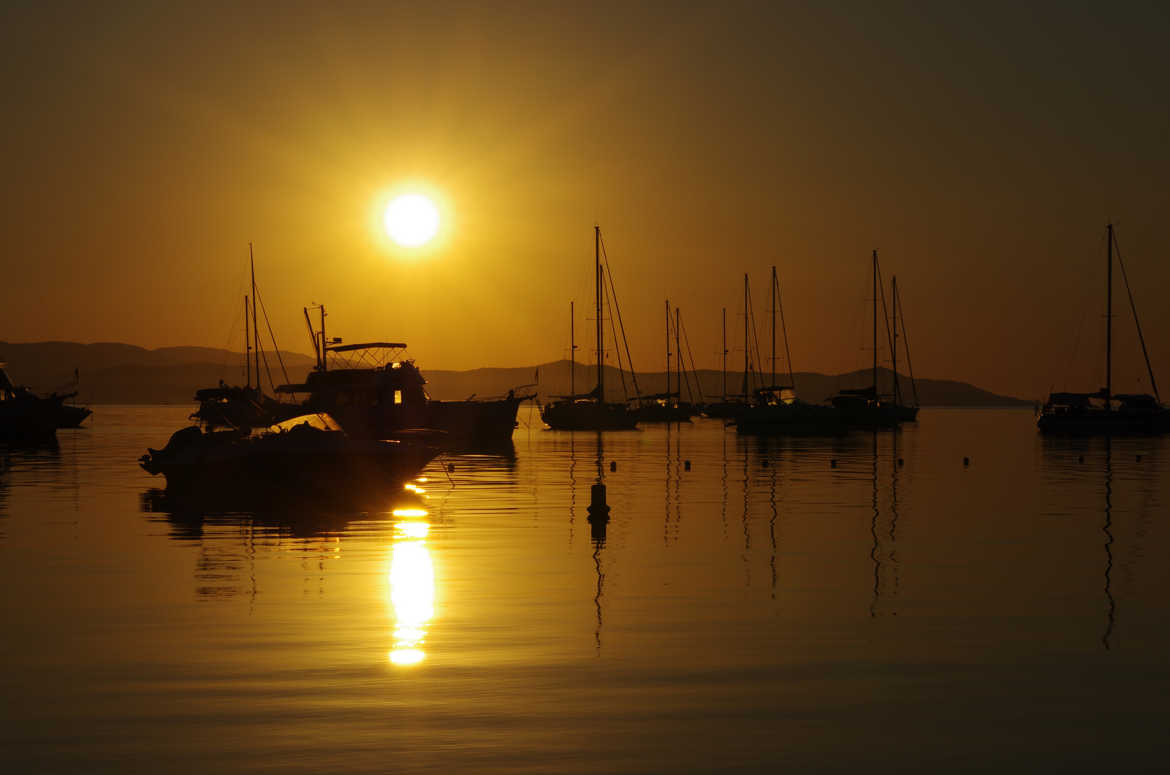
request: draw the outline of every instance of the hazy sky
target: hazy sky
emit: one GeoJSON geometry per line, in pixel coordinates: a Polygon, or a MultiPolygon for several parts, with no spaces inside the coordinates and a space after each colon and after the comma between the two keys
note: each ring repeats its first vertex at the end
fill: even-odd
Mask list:
{"type": "MultiPolygon", "coordinates": [[[[915,371],[1035,398],[1055,386],[1093,390],[1102,378],[1104,223],[1115,220],[1157,373],[1170,387],[1169,229],[1170,131],[1170,7],[1163,3],[446,3],[413,3],[4,3],[0,12],[4,240],[0,282],[0,340],[122,341],[150,347],[185,344],[240,347],[249,240],[255,244],[260,291],[282,347],[310,352],[300,308],[312,301],[328,304],[330,332],[348,339],[404,339],[423,369],[532,364],[566,356],[569,299],[577,300],[579,343],[588,345],[594,222],[603,230],[637,367],[661,369],[663,299],[679,304],[699,365],[718,366],[720,309],[727,306],[731,341],[740,342],[742,274],[750,271],[759,323],[766,324],[768,267],[778,265],[795,369],[839,372],[868,364],[868,260],[873,247],[902,287],[915,371]],[[413,185],[442,198],[445,225],[439,243],[418,255],[390,247],[378,222],[389,193],[413,185]]],[[[1117,387],[1138,387],[1137,346],[1120,284],[1117,387]]]]}

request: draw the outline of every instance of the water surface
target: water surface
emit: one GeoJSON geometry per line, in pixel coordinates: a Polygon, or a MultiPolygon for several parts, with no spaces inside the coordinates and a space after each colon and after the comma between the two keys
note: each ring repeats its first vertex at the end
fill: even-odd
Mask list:
{"type": "Polygon", "coordinates": [[[0,746],[13,771],[350,772],[428,771],[573,772],[752,771],[785,766],[796,771],[1144,769],[1165,759],[1170,636],[1167,504],[1170,499],[1170,445],[1159,439],[1052,441],[1039,438],[1027,411],[929,409],[903,431],[820,440],[745,440],[713,420],[604,435],[600,452],[597,434],[544,432],[528,411],[509,451],[437,459],[424,473],[425,501],[311,508],[282,503],[258,512],[174,502],[134,462],[148,445],[161,447],[188,407],[102,407],[85,430],[62,432],[56,449],[0,449],[0,594],[5,626],[0,666],[0,746]],[[589,489],[601,473],[608,488],[609,523],[589,522],[589,489]]]}

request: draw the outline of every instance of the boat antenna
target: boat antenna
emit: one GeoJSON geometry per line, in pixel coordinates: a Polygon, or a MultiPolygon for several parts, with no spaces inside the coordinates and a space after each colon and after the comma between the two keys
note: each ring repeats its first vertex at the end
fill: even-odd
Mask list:
{"type": "Polygon", "coordinates": [[[244,297],[244,327],[246,351],[245,353],[246,369],[246,383],[245,387],[251,387],[251,341],[249,329],[249,298],[246,294],[244,297]]]}
{"type": "Polygon", "coordinates": [[[1116,253],[1119,267],[1120,267],[1137,330],[1151,385],[1156,401],[1160,404],[1160,398],[1151,364],[1131,289],[1120,250],[1115,234],[1110,229],[1116,253]]]}
{"type": "Polygon", "coordinates": [[[308,307],[304,307],[303,312],[315,353],[317,370],[321,368],[322,359],[321,355],[320,346],[318,342],[316,333],[313,328],[309,315],[308,307]]]}

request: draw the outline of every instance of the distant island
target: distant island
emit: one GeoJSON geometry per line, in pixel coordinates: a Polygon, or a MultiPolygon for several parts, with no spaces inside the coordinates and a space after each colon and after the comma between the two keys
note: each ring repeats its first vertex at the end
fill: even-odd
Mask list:
{"type": "MultiPolygon", "coordinates": [[[[12,379],[40,391],[60,390],[72,384],[75,368],[79,375],[79,401],[94,404],[191,404],[195,389],[216,385],[221,379],[230,384],[241,384],[244,379],[244,354],[223,349],[196,347],[174,347],[151,349],[116,343],[83,344],[68,342],[0,343],[0,362],[6,362],[12,379]]],[[[427,369],[425,363],[418,364],[427,378],[429,395],[439,399],[499,396],[522,386],[542,398],[569,392],[569,361],[561,360],[538,365],[510,368],[483,368],[461,371],[427,369]]],[[[1028,406],[1033,401],[995,394],[961,381],[917,378],[918,399],[922,406],[984,407],[1028,406]]],[[[793,376],[800,395],[806,400],[817,403],[843,388],[858,388],[871,384],[871,370],[865,369],[834,376],[800,371],[793,376]]],[[[277,384],[285,382],[281,362],[290,382],[300,382],[315,364],[313,356],[283,351],[266,354],[268,370],[277,384]]],[[[698,370],[698,386],[690,374],[692,390],[712,399],[722,394],[722,376],[718,370],[698,370]]],[[[664,372],[637,373],[637,387],[644,394],[665,391],[664,372]]],[[[581,393],[594,385],[594,366],[576,363],[576,390],[581,393]]],[[[607,395],[620,395],[623,377],[615,368],[606,367],[607,395]]],[[[733,393],[742,387],[742,372],[728,372],[727,391],[733,393]]],[[[891,371],[882,368],[878,379],[883,386],[890,385],[891,371]]],[[[626,372],[624,378],[627,391],[633,395],[634,378],[626,372]]],[[[906,398],[911,398],[909,380],[902,378],[906,398]]]]}

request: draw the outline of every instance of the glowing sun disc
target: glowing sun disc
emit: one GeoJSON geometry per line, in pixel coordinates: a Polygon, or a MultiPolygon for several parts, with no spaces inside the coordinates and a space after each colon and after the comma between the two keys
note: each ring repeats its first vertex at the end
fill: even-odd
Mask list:
{"type": "Polygon", "coordinates": [[[439,211],[431,200],[421,194],[403,194],[391,201],[384,213],[384,225],[388,236],[397,244],[404,247],[416,247],[426,244],[437,234],[439,225],[439,211]]]}

